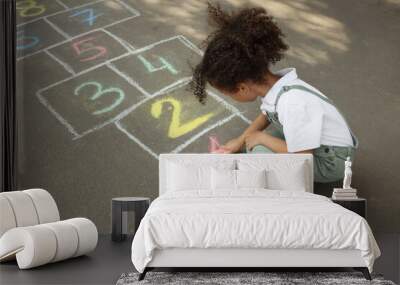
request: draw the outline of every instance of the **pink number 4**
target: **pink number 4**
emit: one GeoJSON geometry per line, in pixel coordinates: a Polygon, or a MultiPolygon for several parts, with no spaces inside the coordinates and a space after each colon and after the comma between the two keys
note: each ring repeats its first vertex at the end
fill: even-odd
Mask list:
{"type": "Polygon", "coordinates": [[[89,42],[95,39],[94,37],[90,37],[73,43],[72,46],[77,55],[80,56],[86,53],[91,53],[95,52],[95,54],[91,56],[84,58],[80,59],[81,62],[84,62],[93,60],[106,55],[107,54],[107,50],[105,47],[101,46],[97,46],[93,45],[87,42],[89,42]],[[85,44],[87,45],[84,44],[87,43],[89,44],[85,44]]]}

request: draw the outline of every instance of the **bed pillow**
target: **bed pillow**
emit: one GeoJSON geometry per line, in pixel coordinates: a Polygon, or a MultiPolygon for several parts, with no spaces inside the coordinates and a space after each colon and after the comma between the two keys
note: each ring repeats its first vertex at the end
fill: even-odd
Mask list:
{"type": "Polygon", "coordinates": [[[211,189],[214,190],[235,190],[236,188],[236,172],[235,170],[227,169],[221,169],[211,168],[211,189]]]}
{"type": "Polygon", "coordinates": [[[305,167],[304,163],[299,163],[290,168],[282,169],[271,169],[267,171],[267,182],[268,180],[267,187],[268,189],[279,190],[302,191],[306,191],[307,184],[307,180],[304,174],[304,167],[305,167]]]}
{"type": "Polygon", "coordinates": [[[174,191],[197,190],[211,190],[211,168],[220,169],[235,169],[235,161],[224,161],[219,161],[212,161],[207,165],[191,163],[187,161],[181,162],[173,162],[169,161],[167,165],[167,175],[166,184],[167,191],[174,191]]]}
{"type": "Polygon", "coordinates": [[[288,160],[286,161],[270,159],[266,160],[256,159],[245,159],[241,160],[238,160],[238,170],[256,170],[265,169],[266,173],[267,189],[276,190],[307,191],[305,190],[308,189],[310,183],[308,177],[308,171],[310,171],[305,161],[300,161],[288,160]]]}
{"type": "Polygon", "coordinates": [[[232,191],[235,190],[239,190],[242,188],[264,188],[267,186],[266,179],[266,170],[235,170],[219,169],[211,168],[211,186],[212,190],[228,190],[232,191]]]}
{"type": "Polygon", "coordinates": [[[236,176],[237,188],[266,188],[267,186],[267,181],[266,170],[262,169],[264,170],[236,170],[236,176]]]}

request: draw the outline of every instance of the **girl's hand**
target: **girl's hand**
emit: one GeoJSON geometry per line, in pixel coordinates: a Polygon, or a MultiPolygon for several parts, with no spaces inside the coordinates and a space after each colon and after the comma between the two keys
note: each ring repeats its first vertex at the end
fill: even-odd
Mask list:
{"type": "Polygon", "coordinates": [[[243,145],[243,139],[240,137],[236,138],[235,138],[229,141],[223,145],[221,145],[220,149],[221,149],[226,153],[234,153],[239,152],[241,148],[243,145]]]}
{"type": "Polygon", "coordinates": [[[264,133],[261,131],[254,131],[245,136],[245,144],[247,149],[250,150],[255,146],[261,144],[264,133]]]}

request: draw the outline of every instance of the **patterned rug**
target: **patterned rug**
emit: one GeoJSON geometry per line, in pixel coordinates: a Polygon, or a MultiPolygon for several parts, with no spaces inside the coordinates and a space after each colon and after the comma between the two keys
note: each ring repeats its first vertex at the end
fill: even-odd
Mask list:
{"type": "Polygon", "coordinates": [[[357,284],[396,285],[392,281],[384,280],[382,276],[372,274],[373,281],[366,280],[360,272],[148,272],[144,280],[138,281],[138,273],[130,273],[122,274],[116,284],[117,285],[155,284],[160,285],[166,284],[175,285],[197,284],[228,285],[252,285],[256,284],[279,285],[317,284],[320,285],[359,285],[357,284]]]}

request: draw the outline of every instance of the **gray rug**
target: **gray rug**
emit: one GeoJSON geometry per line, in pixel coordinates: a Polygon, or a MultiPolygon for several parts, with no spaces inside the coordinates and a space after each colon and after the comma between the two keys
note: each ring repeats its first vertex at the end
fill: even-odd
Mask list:
{"type": "Polygon", "coordinates": [[[144,280],[138,281],[138,273],[132,273],[122,274],[115,285],[154,284],[161,285],[165,284],[176,285],[196,284],[231,285],[261,284],[274,285],[323,284],[332,285],[363,284],[396,285],[392,281],[384,280],[381,275],[372,275],[373,281],[366,280],[361,273],[357,272],[148,272],[144,280]]]}

